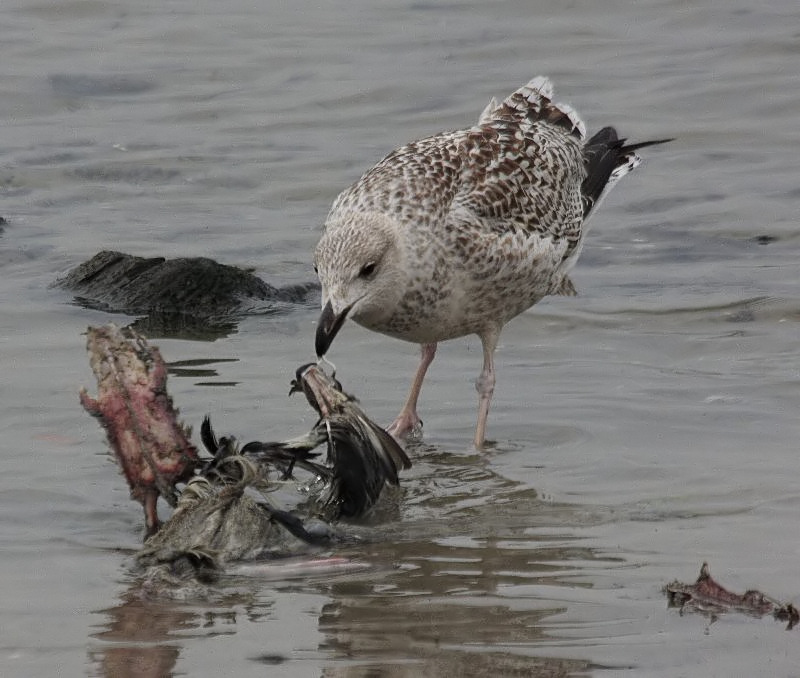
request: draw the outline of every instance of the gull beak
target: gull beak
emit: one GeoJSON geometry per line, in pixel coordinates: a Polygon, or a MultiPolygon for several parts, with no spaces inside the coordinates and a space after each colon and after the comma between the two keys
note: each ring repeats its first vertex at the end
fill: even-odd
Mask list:
{"type": "Polygon", "coordinates": [[[324,356],[347,317],[350,307],[345,308],[342,312],[337,315],[334,311],[331,303],[329,300],[323,309],[318,322],[315,338],[315,350],[318,357],[324,356]]]}

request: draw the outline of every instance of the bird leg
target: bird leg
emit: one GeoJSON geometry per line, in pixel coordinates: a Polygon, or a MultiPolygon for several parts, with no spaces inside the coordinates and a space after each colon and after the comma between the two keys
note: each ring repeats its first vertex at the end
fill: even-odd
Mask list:
{"type": "Polygon", "coordinates": [[[485,439],[486,426],[490,405],[494,390],[495,380],[494,362],[493,358],[499,335],[499,331],[493,330],[488,333],[481,335],[484,362],[482,371],[476,380],[476,389],[479,395],[479,403],[477,425],[474,440],[474,445],[477,450],[482,449],[485,439]]]}
{"type": "Polygon", "coordinates": [[[417,413],[417,402],[427,370],[436,355],[437,343],[421,344],[421,359],[405,403],[393,423],[386,429],[394,438],[402,438],[420,429],[422,422],[417,413]]]}
{"type": "Polygon", "coordinates": [[[143,491],[143,497],[142,502],[144,507],[145,521],[145,525],[146,529],[144,537],[145,541],[159,530],[161,523],[158,516],[157,509],[157,502],[159,495],[158,491],[153,488],[145,488],[143,491]]]}

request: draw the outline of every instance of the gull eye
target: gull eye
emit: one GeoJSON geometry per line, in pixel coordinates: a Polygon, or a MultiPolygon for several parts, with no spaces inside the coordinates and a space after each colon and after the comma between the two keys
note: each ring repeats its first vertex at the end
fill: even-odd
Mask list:
{"type": "Polygon", "coordinates": [[[318,268],[316,264],[313,267],[315,274],[318,274],[318,268]]]}
{"type": "Polygon", "coordinates": [[[359,278],[365,279],[371,277],[374,273],[376,269],[376,262],[369,262],[363,266],[359,272],[359,278]]]}

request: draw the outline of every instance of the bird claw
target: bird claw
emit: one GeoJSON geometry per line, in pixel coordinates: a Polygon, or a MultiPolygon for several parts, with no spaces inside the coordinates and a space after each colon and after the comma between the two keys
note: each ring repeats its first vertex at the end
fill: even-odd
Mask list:
{"type": "Polygon", "coordinates": [[[423,435],[423,422],[415,412],[402,412],[386,430],[391,436],[397,440],[418,441],[422,439],[423,435]]]}

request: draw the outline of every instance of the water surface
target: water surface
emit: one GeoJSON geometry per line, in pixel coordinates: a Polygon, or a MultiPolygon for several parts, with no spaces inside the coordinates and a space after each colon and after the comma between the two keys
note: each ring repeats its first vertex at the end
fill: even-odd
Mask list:
{"type": "MultiPolygon", "coordinates": [[[[244,2],[123,2],[6,0],[1,13],[5,72],[0,87],[0,213],[9,221],[0,234],[3,474],[0,482],[3,675],[40,675],[437,676],[533,675],[654,676],[797,675],[800,642],[772,619],[679,617],[659,591],[671,579],[692,580],[706,559],[715,575],[734,590],[758,587],[780,600],[798,601],[800,382],[800,241],[797,168],[800,44],[796,2],[541,2],[293,2],[289,8],[244,2]],[[105,247],[143,256],[208,256],[250,268],[275,285],[311,279],[311,251],[336,193],[395,146],[421,135],[472,124],[491,96],[503,96],[538,73],[547,74],[592,130],[611,123],[632,140],[676,136],[669,146],[646,150],[646,163],[615,190],[596,217],[574,277],[580,297],[548,299],[507,326],[498,353],[498,382],[488,435],[496,442],[484,456],[470,451],[481,346],[475,336],[441,346],[422,397],[426,442],[409,450],[414,462],[395,510],[377,518],[370,543],[335,553],[369,562],[371,569],[357,574],[278,581],[231,579],[209,601],[140,601],[129,557],[140,541],[142,516],[107,453],[100,427],[78,406],[77,389],[92,382],[80,335],[88,324],[133,320],[75,306],[67,293],[48,287],[57,276],[105,247]]],[[[205,413],[244,440],[302,433],[313,421],[301,401],[284,398],[294,368],[311,358],[316,310],[301,309],[287,315],[251,317],[215,341],[157,340],[168,360],[198,367],[174,371],[169,387],[186,420],[197,425],[205,413]]],[[[416,347],[346,326],[331,353],[342,379],[377,420],[389,422],[399,407],[416,361],[416,347]]]]}

